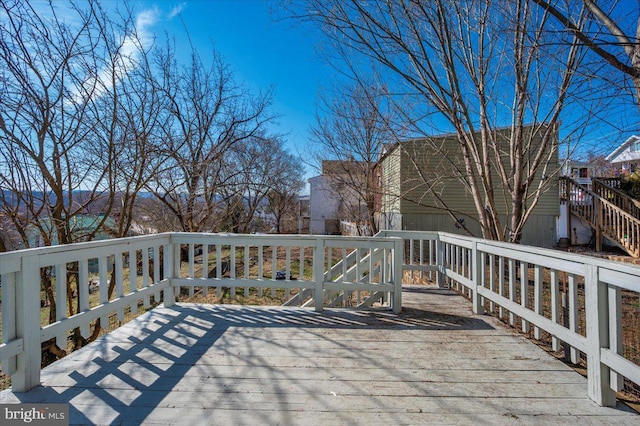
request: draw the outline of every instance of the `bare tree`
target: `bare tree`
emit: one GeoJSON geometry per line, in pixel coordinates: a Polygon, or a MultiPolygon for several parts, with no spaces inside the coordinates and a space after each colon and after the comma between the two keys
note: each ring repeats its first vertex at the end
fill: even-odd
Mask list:
{"type": "Polygon", "coordinates": [[[224,165],[225,173],[224,185],[221,191],[225,206],[225,229],[238,233],[245,233],[255,230],[253,226],[257,219],[257,214],[264,211],[265,203],[268,193],[275,188],[283,187],[283,180],[289,181],[289,185],[297,186],[301,180],[302,169],[299,161],[285,151],[283,138],[262,133],[237,143],[231,150],[230,155],[224,165]]]}
{"type": "Polygon", "coordinates": [[[276,233],[281,233],[284,229],[288,219],[295,219],[298,207],[298,200],[299,194],[304,185],[304,181],[302,180],[303,172],[302,162],[299,158],[288,153],[282,153],[279,157],[276,166],[275,176],[277,176],[270,188],[267,194],[269,205],[269,211],[274,215],[275,221],[275,229],[276,233]]]}
{"type": "Polygon", "coordinates": [[[147,186],[171,213],[182,231],[192,232],[215,229],[219,218],[217,214],[222,207],[219,195],[224,184],[224,168],[233,146],[258,134],[273,117],[270,113],[271,92],[261,93],[254,96],[236,82],[228,66],[216,52],[212,51],[211,64],[205,64],[193,48],[191,52],[191,62],[186,66],[179,66],[176,57],[175,46],[168,42],[165,48],[156,52],[156,60],[160,73],[156,82],[158,90],[167,102],[162,113],[162,144],[158,147],[162,157],[162,167],[147,186]]]}
{"type": "MultiPolygon", "coordinates": [[[[120,207],[126,212],[140,188],[139,180],[149,172],[144,153],[127,154],[146,142],[140,133],[149,132],[154,121],[154,107],[148,108],[145,100],[149,93],[130,72],[140,68],[146,53],[137,35],[131,11],[110,19],[97,2],[69,6],[70,15],[60,19],[54,3],[37,10],[27,1],[0,1],[0,10],[4,18],[0,28],[0,59],[4,65],[0,82],[3,95],[0,99],[0,177],[3,217],[11,222],[14,234],[20,235],[21,246],[64,244],[92,239],[100,233],[116,236],[126,235],[132,216],[120,213],[118,224],[112,225],[110,217],[120,207]]],[[[50,321],[55,321],[57,309],[68,309],[70,315],[80,308],[78,287],[87,283],[78,283],[77,266],[68,265],[70,278],[67,282],[68,301],[55,300],[50,273],[45,267],[41,272],[42,284],[50,310],[50,321]],[[79,298],[74,305],[72,297],[79,298]]],[[[76,345],[86,342],[76,329],[76,345]]],[[[62,351],[52,343],[50,350],[60,356],[62,351]]],[[[101,328],[96,324],[94,337],[101,328]]]]}
{"type": "MultiPolygon", "coordinates": [[[[353,58],[370,60],[382,68],[381,74],[401,97],[402,101],[412,100],[409,106],[397,104],[412,135],[422,138],[431,146],[431,155],[448,156],[450,168],[473,201],[483,237],[519,242],[523,226],[532,214],[542,195],[554,181],[548,178],[557,172],[556,156],[561,117],[566,134],[570,134],[572,117],[566,114],[568,104],[579,94],[584,108],[581,121],[591,115],[587,89],[575,72],[584,56],[580,43],[573,35],[563,35],[568,47],[547,43],[548,31],[555,23],[547,12],[539,8],[532,8],[527,0],[490,1],[486,0],[436,0],[428,2],[401,0],[391,2],[329,1],[313,0],[300,5],[293,12],[321,25],[327,37],[353,58]],[[446,150],[441,149],[440,139],[430,138],[444,129],[455,136],[446,150]]],[[[425,180],[424,191],[434,186],[428,181],[439,177],[421,174],[425,180]]]]}
{"type": "Polygon", "coordinates": [[[580,42],[608,64],[631,79],[635,92],[636,102],[640,108],[640,8],[638,2],[635,8],[625,1],[618,1],[608,2],[592,0],[582,0],[578,2],[573,2],[553,0],[531,0],[553,16],[564,26],[567,31],[575,36],[580,42]],[[585,7],[588,12],[585,17],[584,11],[585,7]]]}
{"type": "Polygon", "coordinates": [[[323,96],[316,117],[316,123],[311,129],[312,141],[317,151],[317,159],[320,164],[330,165],[329,170],[323,170],[334,193],[342,199],[340,203],[343,211],[339,212],[339,218],[366,225],[375,233],[377,232],[375,217],[375,201],[377,189],[374,173],[374,167],[381,154],[383,146],[398,137],[398,132],[394,129],[395,120],[387,102],[389,96],[386,87],[374,81],[368,82],[357,80],[351,85],[338,86],[330,98],[323,96]],[[322,160],[333,160],[330,164],[322,160]]]}

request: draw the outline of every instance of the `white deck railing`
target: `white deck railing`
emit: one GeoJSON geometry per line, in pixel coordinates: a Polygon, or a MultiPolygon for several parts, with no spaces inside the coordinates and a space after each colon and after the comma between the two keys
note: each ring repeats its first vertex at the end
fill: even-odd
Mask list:
{"type": "Polygon", "coordinates": [[[636,266],[553,250],[485,240],[438,232],[384,231],[378,235],[402,237],[405,241],[404,269],[414,272],[434,274],[439,285],[452,286],[472,298],[474,313],[480,314],[488,309],[514,326],[519,325],[525,333],[533,327],[534,338],[540,339],[544,332],[551,334],[553,351],[558,351],[563,342],[568,344],[571,361],[578,364],[580,352],[586,355],[589,397],[601,405],[613,406],[616,402],[616,392],[622,388],[624,377],[640,385],[640,367],[622,356],[622,289],[631,292],[637,303],[640,299],[640,267],[636,266]],[[561,322],[563,305],[560,296],[566,296],[564,318],[561,322]]]}
{"type": "Polygon", "coordinates": [[[621,388],[624,377],[640,385],[640,367],[622,356],[622,291],[632,292],[637,301],[640,293],[640,267],[557,251],[491,241],[438,232],[382,231],[375,237],[358,237],[198,234],[175,233],[18,251],[0,255],[0,272],[2,287],[2,342],[0,356],[4,372],[12,375],[14,392],[27,390],[39,384],[41,343],[55,337],[64,348],[69,331],[79,327],[84,337],[90,333],[90,321],[117,313],[121,318],[125,307],[148,303],[151,296],[171,306],[178,292],[215,291],[219,295],[228,288],[231,298],[237,288],[248,288],[298,290],[299,295],[309,294],[316,310],[321,310],[329,293],[365,291],[373,295],[385,294],[390,307],[397,313],[401,309],[401,271],[432,277],[440,286],[452,286],[472,298],[474,312],[481,314],[487,309],[524,331],[532,330],[536,339],[549,332],[554,351],[566,344],[573,363],[584,353],[587,361],[589,396],[601,405],[615,405],[615,392],[621,388]],[[96,264],[100,288],[98,301],[90,303],[88,285],[79,286],[79,314],[68,316],[69,304],[57,310],[57,322],[44,326],[40,324],[40,275],[44,268],[54,268],[56,300],[67,300],[67,271],[77,269],[78,283],[89,282],[90,264],[96,264]],[[114,293],[110,299],[106,287],[110,263],[114,268],[114,293]]]}
{"type": "Polygon", "coordinates": [[[327,292],[352,292],[371,294],[385,293],[388,307],[397,313],[401,311],[402,240],[397,238],[259,235],[168,233],[163,234],[16,251],[0,255],[0,278],[2,286],[2,342],[0,352],[3,372],[12,376],[12,389],[17,392],[27,391],[40,383],[41,344],[55,337],[59,348],[66,348],[70,331],[78,328],[85,339],[91,332],[91,322],[99,318],[102,325],[108,324],[108,317],[115,313],[121,321],[128,306],[137,311],[139,303],[148,307],[150,297],[163,301],[165,306],[171,306],[183,289],[192,296],[197,288],[204,294],[211,288],[219,295],[228,288],[230,297],[234,296],[237,288],[243,288],[246,296],[250,288],[267,289],[284,289],[286,294],[292,289],[312,289],[315,310],[322,310],[327,292]],[[56,303],[56,322],[41,326],[41,275],[52,271],[56,303]],[[354,250],[359,253],[373,254],[376,262],[366,269],[361,267],[359,255],[350,263],[339,261],[354,250]],[[325,274],[325,270],[333,270],[338,262],[349,274],[325,274]],[[90,297],[90,281],[99,282],[98,297],[90,297]],[[67,292],[69,273],[73,275],[72,291],[78,291],[69,298],[67,292]],[[278,249],[284,252],[284,260],[279,260],[278,249]],[[108,293],[109,283],[114,287],[112,295],[108,293]],[[90,280],[91,268],[97,277],[90,280]],[[270,265],[269,272],[265,273],[265,265],[270,265]],[[291,275],[296,266],[296,277],[291,275]],[[295,251],[299,259],[292,258],[295,251]]]}

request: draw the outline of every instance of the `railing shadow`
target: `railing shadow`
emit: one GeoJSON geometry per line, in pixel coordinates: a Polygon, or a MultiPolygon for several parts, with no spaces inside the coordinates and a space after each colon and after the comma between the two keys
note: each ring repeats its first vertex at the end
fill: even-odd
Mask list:
{"type": "MultiPolygon", "coordinates": [[[[239,359],[227,342],[236,333],[251,333],[250,328],[274,329],[302,327],[345,350],[353,350],[322,332],[323,329],[402,330],[490,330],[494,328],[482,319],[408,307],[400,314],[382,311],[326,310],[321,313],[298,308],[262,307],[188,304],[155,309],[43,370],[43,385],[25,393],[0,392],[0,403],[30,402],[35,403],[69,403],[72,424],[113,424],[142,422],[158,407],[170,408],[177,392],[202,391],[204,399],[212,383],[222,392],[226,391],[224,379],[215,377],[215,371],[206,371],[208,367],[193,368],[211,350],[239,359]],[[189,380],[182,382],[188,376],[189,380]]],[[[363,358],[361,362],[369,363],[376,368],[385,369],[384,360],[363,358]]],[[[260,356],[248,354],[244,361],[261,365],[260,356]]],[[[252,335],[256,348],[267,336],[252,335]]],[[[304,350],[294,350],[293,355],[302,357],[304,350]]],[[[356,351],[351,357],[366,356],[356,351]]]]}

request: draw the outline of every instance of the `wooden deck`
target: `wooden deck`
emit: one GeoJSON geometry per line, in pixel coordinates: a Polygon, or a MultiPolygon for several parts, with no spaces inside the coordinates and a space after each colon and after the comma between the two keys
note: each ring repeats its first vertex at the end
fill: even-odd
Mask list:
{"type": "Polygon", "coordinates": [[[472,316],[470,303],[446,290],[429,287],[405,287],[403,294],[403,313],[327,310],[321,313],[298,308],[182,304],[169,308],[158,308],[43,370],[41,386],[25,394],[0,393],[0,403],[35,402],[70,403],[70,424],[228,424],[232,425],[293,424],[382,424],[389,425],[412,424],[640,424],[640,416],[621,406],[603,409],[587,398],[586,379],[489,316],[472,316]]]}

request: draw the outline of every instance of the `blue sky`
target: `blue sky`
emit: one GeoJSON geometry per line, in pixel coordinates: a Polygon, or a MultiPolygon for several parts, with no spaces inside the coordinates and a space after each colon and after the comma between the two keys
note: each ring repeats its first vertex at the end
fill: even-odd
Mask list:
{"type": "MultiPolygon", "coordinates": [[[[320,88],[327,84],[334,72],[316,53],[316,42],[308,27],[296,26],[294,22],[279,20],[271,14],[266,0],[211,0],[187,1],[135,1],[131,3],[137,13],[141,13],[146,22],[145,31],[157,35],[161,41],[166,33],[178,41],[186,42],[183,24],[187,27],[192,41],[206,62],[212,44],[232,68],[238,80],[246,84],[252,92],[274,88],[273,112],[279,115],[278,123],[273,126],[273,132],[286,133],[287,148],[294,154],[302,154],[308,142],[308,129],[315,119],[315,100],[320,88]]],[[[313,171],[309,171],[308,175],[314,175],[313,171]]]]}

